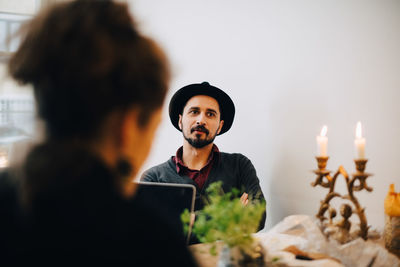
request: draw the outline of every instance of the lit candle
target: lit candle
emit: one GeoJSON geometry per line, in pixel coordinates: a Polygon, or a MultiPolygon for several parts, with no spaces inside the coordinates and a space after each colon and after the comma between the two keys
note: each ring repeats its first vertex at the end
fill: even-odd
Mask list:
{"type": "Polygon", "coordinates": [[[326,135],[327,131],[327,127],[328,126],[324,125],[319,136],[317,136],[316,141],[317,139],[318,154],[319,152],[318,156],[323,157],[327,157],[327,147],[328,139],[326,135]]]}
{"type": "Polygon", "coordinates": [[[356,158],[360,159],[364,159],[365,157],[365,145],[366,141],[365,138],[362,137],[362,129],[361,122],[359,122],[357,123],[356,132],[356,137],[354,142],[355,146],[356,154],[356,158]]]}

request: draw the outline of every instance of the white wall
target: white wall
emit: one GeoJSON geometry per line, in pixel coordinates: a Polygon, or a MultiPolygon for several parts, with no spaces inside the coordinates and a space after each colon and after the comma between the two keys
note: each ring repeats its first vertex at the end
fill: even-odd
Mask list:
{"type": "MultiPolygon", "coordinates": [[[[330,158],[328,169],[335,171],[341,163],[350,174],[355,171],[353,162],[354,152],[353,144],[355,125],[358,120],[362,121],[367,141],[368,172],[375,174],[368,181],[375,190],[371,193],[362,192],[358,194],[372,228],[383,229],[383,201],[390,183],[395,183],[400,190],[400,168],[398,151],[400,147],[400,48],[400,1],[311,1],[201,0],[170,0],[166,1],[146,0],[130,0],[131,7],[142,29],[159,41],[168,53],[173,64],[174,75],[167,101],[176,90],[189,83],[207,81],[229,93],[236,105],[237,113],[233,127],[229,132],[217,138],[216,143],[222,151],[243,153],[251,159],[257,170],[268,204],[267,229],[289,214],[315,214],[327,189],[310,187],[315,175],[310,171],[316,168],[315,155],[316,149],[315,138],[324,123],[328,125],[329,146],[328,151],[330,158]]],[[[145,168],[165,161],[182,144],[182,137],[170,124],[165,105],[165,116],[152,151],[145,168]]]]}

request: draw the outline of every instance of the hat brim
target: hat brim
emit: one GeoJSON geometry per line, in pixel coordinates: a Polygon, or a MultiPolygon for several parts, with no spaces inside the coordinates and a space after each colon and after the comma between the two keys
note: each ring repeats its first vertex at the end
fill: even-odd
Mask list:
{"type": "Polygon", "coordinates": [[[174,127],[180,131],[179,124],[179,115],[182,114],[184,107],[189,99],[197,95],[206,95],[212,97],[218,101],[219,105],[221,114],[221,118],[224,122],[222,129],[218,135],[220,135],[228,131],[232,126],[235,114],[235,107],[233,102],[229,96],[225,92],[218,88],[207,83],[202,83],[200,84],[191,84],[184,87],[178,90],[173,96],[169,104],[169,113],[170,119],[174,127]]]}

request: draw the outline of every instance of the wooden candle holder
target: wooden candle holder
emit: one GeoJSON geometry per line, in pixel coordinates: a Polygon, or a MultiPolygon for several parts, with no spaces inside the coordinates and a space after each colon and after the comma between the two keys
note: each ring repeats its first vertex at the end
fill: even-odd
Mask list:
{"type": "Polygon", "coordinates": [[[358,236],[362,237],[364,240],[368,240],[368,231],[369,227],[367,221],[364,211],[354,193],[358,191],[366,190],[370,193],[373,189],[367,185],[367,178],[372,175],[364,172],[368,159],[355,159],[356,171],[350,179],[345,169],[340,165],[334,176],[330,176],[330,171],[326,169],[327,162],[330,157],[316,157],[318,165],[318,169],[313,171],[317,176],[316,180],[310,184],[314,187],[319,185],[325,188],[330,188],[324,200],[322,200],[319,210],[316,216],[320,221],[322,226],[332,226],[337,227],[346,232],[349,233],[351,225],[349,219],[354,211],[358,216],[360,222],[358,236]],[[342,220],[338,222],[333,222],[333,218],[336,217],[337,212],[335,208],[331,206],[330,201],[335,198],[339,198],[345,200],[350,201],[352,205],[346,204],[342,204],[340,208],[340,213],[342,217],[342,220]],[[339,175],[344,177],[347,187],[347,195],[342,195],[335,191],[335,184],[339,175]],[[329,217],[324,216],[328,211],[329,217]]]}

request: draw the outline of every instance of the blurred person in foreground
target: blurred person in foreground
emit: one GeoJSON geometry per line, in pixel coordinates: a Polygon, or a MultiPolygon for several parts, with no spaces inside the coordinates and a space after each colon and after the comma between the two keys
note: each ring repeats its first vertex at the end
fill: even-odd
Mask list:
{"type": "Polygon", "coordinates": [[[196,265],[185,244],[183,236],[169,228],[154,210],[147,210],[145,204],[134,200],[135,185],[132,181],[148,155],[155,132],[160,122],[162,105],[166,94],[169,81],[169,67],[165,55],[155,42],[139,33],[125,4],[108,1],[81,0],[57,4],[42,12],[27,25],[19,48],[9,61],[9,70],[12,77],[22,84],[29,84],[33,86],[39,117],[45,122],[46,134],[44,141],[31,150],[20,168],[6,170],[0,174],[0,227],[1,231],[0,260],[16,265],[23,264],[58,265],[118,266],[122,265],[139,266],[161,266],[167,264],[174,266],[192,266],[196,265]]]}

